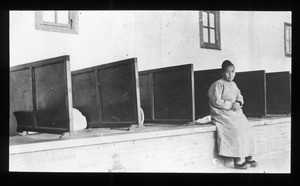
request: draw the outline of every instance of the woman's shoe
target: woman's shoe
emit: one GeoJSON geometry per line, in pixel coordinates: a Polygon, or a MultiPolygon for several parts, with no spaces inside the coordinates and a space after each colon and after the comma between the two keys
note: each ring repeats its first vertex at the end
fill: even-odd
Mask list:
{"type": "Polygon", "coordinates": [[[246,169],[250,167],[250,165],[245,162],[241,163],[243,164],[238,164],[234,163],[234,167],[237,169],[246,169]]]}
{"type": "Polygon", "coordinates": [[[250,167],[257,167],[258,165],[258,163],[254,160],[249,160],[244,162],[250,165],[250,167]]]}

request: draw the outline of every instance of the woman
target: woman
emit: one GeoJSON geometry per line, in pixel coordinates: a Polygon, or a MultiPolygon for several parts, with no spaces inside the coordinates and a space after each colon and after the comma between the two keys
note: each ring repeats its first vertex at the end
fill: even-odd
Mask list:
{"type": "Polygon", "coordinates": [[[216,125],[217,129],[218,145],[219,155],[225,156],[232,157],[234,161],[234,167],[238,169],[246,169],[249,167],[257,167],[257,162],[251,159],[254,154],[254,145],[252,137],[252,127],[243,113],[242,108],[244,102],[243,97],[240,92],[237,86],[233,81],[235,74],[235,67],[229,60],[225,60],[222,64],[222,74],[223,78],[217,81],[211,85],[208,92],[209,102],[211,113],[212,123],[216,125]],[[245,161],[242,160],[245,158],[245,161]]]}

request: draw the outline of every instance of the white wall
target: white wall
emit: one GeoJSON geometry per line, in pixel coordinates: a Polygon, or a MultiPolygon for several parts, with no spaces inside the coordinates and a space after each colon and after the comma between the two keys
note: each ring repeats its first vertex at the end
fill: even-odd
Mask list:
{"type": "Polygon", "coordinates": [[[267,71],[278,71],[291,70],[291,57],[285,57],[284,50],[284,22],[291,22],[291,12],[256,12],[220,11],[221,43],[221,50],[204,49],[200,48],[199,33],[199,11],[79,11],[79,34],[72,34],[35,30],[35,24],[34,11],[10,11],[10,66],[16,65],[66,54],[70,55],[71,63],[71,71],[87,67],[137,56],[139,70],[143,70],[183,64],[193,63],[195,70],[219,68],[223,60],[228,59],[236,64],[237,71],[263,69],[267,71]]]}
{"type": "Polygon", "coordinates": [[[118,14],[106,12],[79,12],[79,34],[73,34],[52,32],[35,30],[34,15],[33,11],[21,12],[10,12],[10,21],[11,25],[10,30],[10,64],[11,66],[37,60],[63,55],[70,55],[71,66],[71,70],[79,69],[126,58],[131,54],[132,49],[131,45],[133,30],[132,17],[130,12],[118,12],[118,14]]]}
{"type": "Polygon", "coordinates": [[[265,69],[268,71],[276,71],[287,70],[291,71],[291,57],[285,57],[284,48],[284,22],[292,23],[291,20],[291,13],[283,12],[255,12],[254,15],[254,26],[255,30],[253,39],[254,43],[252,46],[254,51],[252,63],[251,61],[250,65],[250,69],[257,69],[255,68],[265,69]],[[259,34],[262,32],[264,34],[259,34]]]}

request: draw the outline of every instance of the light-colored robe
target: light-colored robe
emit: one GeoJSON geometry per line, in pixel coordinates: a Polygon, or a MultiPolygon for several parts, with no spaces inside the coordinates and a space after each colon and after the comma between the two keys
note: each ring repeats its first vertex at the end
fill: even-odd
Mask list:
{"type": "Polygon", "coordinates": [[[237,101],[244,103],[243,97],[240,92],[240,91],[234,81],[229,82],[223,79],[220,79],[211,85],[208,92],[209,102],[211,114],[212,123],[216,125],[217,129],[218,145],[219,155],[233,157],[239,157],[254,156],[254,142],[252,136],[252,125],[248,121],[246,117],[243,113],[242,109],[234,111],[232,108],[232,104],[237,101]]]}

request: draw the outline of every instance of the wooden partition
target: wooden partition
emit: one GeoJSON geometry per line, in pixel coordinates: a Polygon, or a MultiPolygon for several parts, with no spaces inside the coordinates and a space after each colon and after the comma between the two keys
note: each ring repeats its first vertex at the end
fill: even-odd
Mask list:
{"type": "Polygon", "coordinates": [[[234,80],[239,88],[244,99],[243,111],[246,116],[251,117],[263,117],[267,115],[266,98],[266,75],[264,70],[259,70],[257,71],[237,72],[234,80]]]}
{"type": "Polygon", "coordinates": [[[61,57],[52,58],[16,66],[10,68],[10,112],[15,116],[17,123],[17,131],[21,132],[24,131],[30,131],[54,133],[72,132],[72,104],[71,81],[71,75],[69,61],[69,56],[59,56],[61,57]]]}
{"type": "Polygon", "coordinates": [[[78,109],[87,119],[88,127],[107,127],[111,128],[116,127],[126,127],[132,124],[139,124],[140,106],[139,88],[138,85],[137,59],[134,58],[124,60],[74,71],[72,72],[73,100],[74,108],[78,109]]]}
{"type": "MultiPolygon", "coordinates": [[[[266,82],[265,71],[261,70],[262,71],[237,72],[234,81],[237,85],[241,92],[244,98],[245,103],[243,107],[243,111],[246,116],[253,117],[261,117],[266,116],[266,82]]],[[[212,69],[208,70],[194,71],[195,85],[195,111],[196,119],[204,117],[210,114],[210,110],[208,98],[208,91],[210,86],[216,81],[222,78],[221,72],[222,73],[221,69],[212,69]]]]}
{"type": "Polygon", "coordinates": [[[195,120],[194,101],[194,80],[193,67],[192,63],[187,65],[183,65],[163,68],[150,70],[139,72],[140,87],[141,99],[141,106],[144,112],[145,118],[145,122],[164,123],[177,124],[181,124],[195,120]]]}
{"type": "Polygon", "coordinates": [[[210,115],[210,111],[208,95],[208,91],[211,85],[218,80],[222,78],[221,71],[221,69],[212,69],[208,70],[194,71],[195,93],[195,113],[196,119],[197,119],[210,115]]]}
{"type": "Polygon", "coordinates": [[[280,72],[266,73],[266,85],[267,105],[267,114],[290,114],[291,112],[291,76],[289,71],[282,71],[284,72],[280,72]]]}

